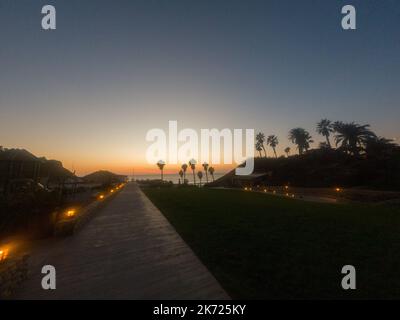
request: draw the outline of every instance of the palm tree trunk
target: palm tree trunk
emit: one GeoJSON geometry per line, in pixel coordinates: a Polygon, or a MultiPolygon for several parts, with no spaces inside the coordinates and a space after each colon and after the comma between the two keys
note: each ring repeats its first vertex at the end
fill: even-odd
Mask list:
{"type": "Polygon", "coordinates": [[[329,137],[327,134],[326,137],[327,144],[329,147],[330,148],[331,148],[331,144],[329,138],[329,137]]]}
{"type": "Polygon", "coordinates": [[[206,183],[208,183],[208,174],[207,170],[205,170],[206,176],[206,183]]]}
{"type": "Polygon", "coordinates": [[[266,159],[267,155],[265,147],[262,145],[262,148],[264,152],[265,156],[266,159]]]}
{"type": "Polygon", "coordinates": [[[196,185],[195,172],[195,170],[193,170],[193,173],[194,185],[196,185]]]}
{"type": "Polygon", "coordinates": [[[275,148],[275,146],[273,149],[275,157],[276,158],[277,158],[277,154],[275,148]]]}
{"type": "Polygon", "coordinates": [[[163,182],[163,169],[161,169],[161,179],[163,182]]]}

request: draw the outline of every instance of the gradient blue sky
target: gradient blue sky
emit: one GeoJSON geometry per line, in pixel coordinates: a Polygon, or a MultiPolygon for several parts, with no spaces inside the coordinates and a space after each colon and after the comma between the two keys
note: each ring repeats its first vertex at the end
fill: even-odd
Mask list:
{"type": "Polygon", "coordinates": [[[336,0],[273,1],[233,0],[196,1],[190,0],[97,1],[57,0],[38,1],[26,0],[0,0],[0,146],[25,148],[36,154],[61,160],[67,168],[73,167],[81,174],[101,168],[128,173],[134,165],[141,171],[147,170],[144,160],[146,146],[145,133],[155,127],[167,128],[168,120],[178,120],[179,128],[253,128],[280,137],[280,151],[292,144],[286,139],[289,129],[299,126],[308,129],[317,141],[322,140],[315,132],[315,123],[322,118],[369,123],[378,135],[400,139],[400,87],[400,2],[395,0],[340,1],[336,0]],[[341,6],[352,3],[357,9],[357,31],[341,30],[341,6]],[[46,4],[55,5],[57,12],[57,31],[41,30],[41,7],[46,4]]]}

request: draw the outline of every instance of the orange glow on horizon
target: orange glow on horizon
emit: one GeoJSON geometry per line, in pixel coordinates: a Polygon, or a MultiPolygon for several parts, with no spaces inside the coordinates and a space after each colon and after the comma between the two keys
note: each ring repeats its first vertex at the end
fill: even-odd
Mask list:
{"type": "MultiPolygon", "coordinates": [[[[160,174],[160,169],[155,165],[146,164],[138,167],[134,167],[134,171],[135,175],[145,175],[160,174]]],[[[225,173],[230,171],[237,167],[234,165],[214,165],[210,164],[209,167],[214,167],[216,173],[225,173]]],[[[170,165],[166,164],[163,170],[165,174],[177,174],[181,169],[181,164],[177,165],[170,165]]],[[[196,171],[205,171],[201,164],[196,164],[196,171]]],[[[192,170],[188,166],[186,173],[192,173],[192,170]]],[[[130,172],[132,172],[132,168],[131,170],[130,172]]],[[[133,173],[128,173],[131,174],[133,173]]]]}
{"type": "MultiPolygon", "coordinates": [[[[156,164],[152,165],[151,164],[131,165],[110,165],[112,164],[100,165],[102,164],[97,165],[81,167],[77,163],[74,169],[76,175],[82,177],[93,172],[101,170],[106,170],[112,172],[116,174],[125,175],[131,176],[132,174],[137,175],[160,175],[160,170],[156,164]]],[[[236,168],[236,165],[212,165],[211,163],[210,167],[214,167],[216,174],[226,173],[236,168]]],[[[170,165],[166,164],[164,168],[164,175],[173,174],[178,174],[181,169],[181,164],[177,165],[170,165]]],[[[196,165],[196,171],[204,171],[204,168],[200,165],[196,165]]],[[[188,168],[186,173],[192,173],[192,169],[188,168]]],[[[71,169],[63,163],[64,167],[71,171],[71,169]]]]}

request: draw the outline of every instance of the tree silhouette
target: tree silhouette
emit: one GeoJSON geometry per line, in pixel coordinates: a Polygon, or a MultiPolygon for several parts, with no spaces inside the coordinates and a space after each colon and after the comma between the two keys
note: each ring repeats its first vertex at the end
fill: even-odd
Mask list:
{"type": "Polygon", "coordinates": [[[165,164],[166,163],[162,160],[159,160],[157,163],[157,165],[161,172],[161,179],[163,182],[163,171],[165,164]]]}
{"type": "Polygon", "coordinates": [[[302,128],[295,128],[289,131],[289,138],[292,142],[293,143],[297,145],[299,152],[300,156],[301,155],[310,148],[310,143],[313,143],[312,137],[310,136],[309,132],[302,128]]]}
{"type": "Polygon", "coordinates": [[[286,152],[287,157],[289,157],[291,149],[290,147],[286,147],[284,150],[285,154],[286,152]]]}
{"type": "Polygon", "coordinates": [[[260,143],[258,142],[256,142],[255,147],[255,149],[259,152],[259,156],[261,159],[262,155],[261,152],[263,149],[260,143]]]}
{"type": "MultiPolygon", "coordinates": [[[[258,144],[259,146],[264,152],[265,157],[267,157],[266,150],[264,146],[265,139],[265,135],[261,132],[259,132],[256,136],[256,143],[257,141],[256,147],[257,145],[258,144]]],[[[260,158],[261,156],[261,152],[262,151],[256,150],[260,152],[260,158]]]]}
{"type": "Polygon", "coordinates": [[[202,165],[204,169],[206,177],[206,183],[208,183],[208,170],[209,164],[206,162],[205,161],[202,165]]]}
{"type": "Polygon", "coordinates": [[[186,173],[188,166],[185,162],[184,164],[182,164],[181,168],[183,172],[183,179],[185,182],[186,178],[186,173]]]}
{"type": "Polygon", "coordinates": [[[198,177],[200,182],[199,183],[200,187],[201,186],[201,182],[203,177],[203,172],[202,171],[198,171],[197,174],[198,177]]]}
{"type": "Polygon", "coordinates": [[[213,167],[209,167],[208,170],[208,171],[212,177],[212,178],[214,182],[214,175],[215,169],[213,167]]]}
{"type": "Polygon", "coordinates": [[[376,135],[369,129],[370,125],[368,124],[364,125],[360,125],[356,123],[352,122],[350,123],[336,122],[332,125],[335,131],[335,141],[337,146],[341,149],[350,154],[358,155],[363,148],[367,140],[376,138],[376,135]]]}
{"type": "Polygon", "coordinates": [[[196,180],[195,171],[196,165],[197,163],[195,159],[192,159],[189,161],[189,165],[192,170],[193,174],[193,177],[194,185],[196,185],[196,180]]]}
{"type": "Polygon", "coordinates": [[[382,159],[386,159],[391,157],[396,150],[400,150],[399,146],[390,139],[388,139],[381,137],[374,137],[376,138],[370,137],[372,138],[368,138],[365,142],[365,151],[368,158],[382,159]]]}
{"type": "Polygon", "coordinates": [[[321,121],[317,123],[317,127],[316,129],[317,133],[325,137],[326,138],[326,142],[328,147],[331,148],[331,145],[329,137],[330,137],[330,133],[331,133],[334,131],[332,122],[330,120],[326,119],[322,119],[321,121]]]}
{"type": "Polygon", "coordinates": [[[182,180],[183,181],[184,181],[183,178],[184,174],[182,168],[179,172],[179,175],[182,180]]]}
{"type": "Polygon", "coordinates": [[[274,135],[269,135],[267,139],[267,144],[272,147],[275,157],[276,158],[277,158],[276,147],[277,146],[279,142],[277,137],[274,135]]]}

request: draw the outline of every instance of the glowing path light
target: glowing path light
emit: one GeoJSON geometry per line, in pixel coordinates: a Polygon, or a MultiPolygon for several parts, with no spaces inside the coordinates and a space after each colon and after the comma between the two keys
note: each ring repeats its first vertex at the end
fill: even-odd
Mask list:
{"type": "Polygon", "coordinates": [[[65,217],[71,218],[75,216],[76,214],[76,210],[74,209],[71,209],[67,210],[65,214],[67,216],[65,217]]]}
{"type": "Polygon", "coordinates": [[[9,249],[7,248],[0,248],[0,262],[2,262],[6,260],[8,256],[9,252],[9,249]]]}

